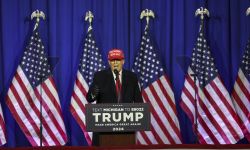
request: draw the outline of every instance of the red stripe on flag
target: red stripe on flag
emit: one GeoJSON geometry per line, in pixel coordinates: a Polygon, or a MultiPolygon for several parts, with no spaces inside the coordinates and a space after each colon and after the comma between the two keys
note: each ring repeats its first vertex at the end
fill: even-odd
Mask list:
{"type": "MultiPolygon", "coordinates": [[[[171,117],[166,109],[166,108],[160,99],[160,98],[152,85],[150,85],[149,88],[155,99],[163,113],[167,120],[168,120],[171,127],[178,137],[179,137],[178,133],[178,129],[174,122],[173,123],[172,117],[171,117]]],[[[167,137],[170,143],[176,143],[175,141],[168,131],[168,130],[164,125],[163,121],[156,112],[157,110],[154,111],[156,118],[157,116],[157,120],[160,120],[160,122],[158,122],[160,125],[163,131],[167,137]]],[[[172,107],[172,109],[176,108],[174,107],[176,106],[172,107]]],[[[157,84],[158,82],[160,80],[157,80],[157,84]]],[[[161,91],[163,92],[162,89],[161,91]]],[[[153,109],[153,106],[152,107],[153,109]]]]}
{"type": "MultiPolygon", "coordinates": [[[[23,92],[26,97],[27,101],[28,101],[32,109],[35,113],[37,117],[40,117],[40,110],[38,110],[38,109],[35,105],[34,101],[31,96],[29,92],[24,84],[22,79],[21,78],[18,73],[15,76],[15,78],[19,84],[22,89],[23,92]]],[[[53,140],[55,140],[54,142],[58,144],[59,142],[55,136],[52,131],[49,127],[46,121],[44,123],[43,121],[43,126],[44,126],[46,130],[53,140]]],[[[46,118],[42,117],[43,120],[46,120],[44,119],[46,118]]],[[[21,107],[24,108],[24,106],[21,107]]],[[[42,138],[45,139],[45,137],[42,138]]],[[[46,141],[47,143],[47,138],[46,141]]],[[[40,132],[40,129],[39,130],[40,132]]]]}
{"type": "MultiPolygon", "coordinates": [[[[150,139],[149,139],[147,135],[144,131],[140,131],[141,134],[143,138],[146,143],[146,144],[151,145],[153,144],[150,139]]],[[[148,132],[150,132],[149,130],[148,132]]],[[[154,136],[154,135],[153,134],[153,136],[154,136]]]]}
{"type": "Polygon", "coordinates": [[[70,109],[72,113],[72,114],[78,123],[84,133],[86,140],[89,146],[93,145],[92,144],[92,140],[88,133],[86,129],[86,126],[80,117],[75,111],[75,110],[72,106],[71,104],[70,109]]]}
{"type": "MultiPolygon", "coordinates": [[[[42,105],[44,109],[47,113],[52,122],[55,126],[57,129],[59,127],[60,128],[59,124],[57,122],[57,120],[56,120],[54,115],[50,113],[52,112],[51,111],[46,102],[42,102],[41,101],[42,98],[42,101],[44,101],[39,93],[37,87],[34,91],[35,94],[37,98],[42,105]]],[[[61,135],[62,138],[64,135],[59,134],[61,135]]]]}
{"type": "MultiPolygon", "coordinates": [[[[243,92],[246,97],[248,101],[249,103],[250,101],[250,94],[248,90],[246,88],[242,81],[239,77],[239,75],[236,80],[236,81],[240,88],[242,92],[243,92]]],[[[248,88],[249,88],[249,87],[248,86],[248,88]]]]}
{"type": "MultiPolygon", "coordinates": [[[[60,107],[56,99],[52,94],[50,89],[48,87],[46,83],[42,83],[41,85],[45,92],[49,98],[49,99],[53,104],[57,111],[57,113],[61,118],[59,119],[63,120],[60,107]]],[[[53,113],[51,116],[48,112],[49,117],[50,115],[51,117],[51,119],[55,125],[55,126],[59,132],[62,137],[64,141],[67,141],[67,138],[65,133],[58,122],[53,113]]],[[[47,100],[42,100],[45,101],[47,100]]],[[[45,105],[47,105],[46,103],[45,105]]]]}
{"type": "MultiPolygon", "coordinates": [[[[210,85],[211,85],[216,93],[221,99],[224,104],[231,115],[236,122],[238,124],[239,124],[239,120],[237,115],[236,113],[228,102],[227,100],[219,89],[215,84],[213,80],[210,85]]],[[[224,116],[222,118],[229,127],[233,129],[231,130],[230,131],[236,140],[236,141],[240,139],[240,138],[236,130],[235,129],[230,123],[228,119],[228,116],[225,116],[224,112],[221,111],[219,107],[217,107],[216,103],[215,105],[215,100],[212,101],[217,108],[216,111],[217,109],[220,113],[220,116],[224,116]]],[[[220,81],[221,83],[221,80],[220,81]]]]}
{"type": "MultiPolygon", "coordinates": [[[[211,139],[214,145],[215,144],[220,144],[218,140],[209,128],[207,124],[202,118],[199,113],[199,119],[200,117],[199,122],[200,124],[206,132],[209,137],[210,139],[211,137],[211,139]]],[[[199,134],[199,138],[201,142],[202,143],[206,143],[205,139],[204,138],[206,137],[202,136],[203,135],[199,133],[198,136],[199,134]]]]}
{"type": "Polygon", "coordinates": [[[20,117],[16,111],[15,107],[14,107],[12,102],[9,96],[10,95],[6,95],[6,103],[17,122],[24,132],[25,135],[33,147],[34,146],[38,146],[38,143],[36,143],[33,137],[30,133],[29,130],[23,122],[23,121],[20,117]]]}
{"type": "MultiPolygon", "coordinates": [[[[48,79],[53,87],[53,89],[50,89],[52,88],[48,86],[50,85],[44,82],[41,84],[41,85],[49,97],[51,102],[53,102],[55,109],[56,107],[57,113],[58,114],[62,117],[60,118],[63,118],[61,111],[60,101],[59,103],[58,101],[51,92],[54,88],[56,92],[57,91],[54,81],[51,75],[48,79]]],[[[58,98],[59,98],[58,95],[58,93],[55,93],[57,97],[58,98]]]]}
{"type": "MultiPolygon", "coordinates": [[[[212,121],[213,125],[217,131],[225,141],[226,143],[230,143],[230,141],[224,131],[221,127],[218,122],[218,120],[216,120],[215,116],[212,115],[207,107],[204,103],[203,100],[200,100],[198,101],[201,108],[206,115],[206,116],[211,123],[212,121]]],[[[213,135],[214,136],[212,132],[209,132],[209,127],[208,127],[206,122],[204,122],[203,127],[206,131],[211,139],[212,137],[213,139],[213,135]]],[[[216,111],[216,110],[220,108],[214,108],[217,113],[223,121],[223,118],[221,118],[221,114],[216,111]]],[[[207,98],[207,95],[208,93],[209,99],[212,99],[207,91],[204,92],[207,98]]],[[[215,104],[210,102],[213,107],[215,104]]],[[[203,117],[202,119],[198,119],[203,121],[203,117]]],[[[216,140],[217,141],[212,141],[214,142],[218,141],[216,140]]],[[[212,101],[214,100],[209,100],[212,101]]],[[[201,117],[203,116],[198,116],[201,117]]]]}
{"type": "Polygon", "coordinates": [[[87,91],[81,83],[79,79],[77,77],[76,82],[76,84],[79,89],[86,98],[87,92],[87,91]]]}
{"type": "Polygon", "coordinates": [[[190,119],[192,124],[194,123],[194,119],[193,115],[191,111],[187,106],[185,102],[181,99],[180,106],[184,111],[187,115],[189,119],[190,119]]]}
{"type": "MultiPolygon", "coordinates": [[[[164,84],[168,84],[170,86],[170,90],[172,91],[172,87],[171,87],[167,77],[165,75],[164,78],[167,82],[163,82],[162,84],[161,80],[157,80],[157,82],[163,94],[168,102],[170,106],[174,112],[175,116],[177,116],[177,112],[175,103],[173,102],[174,98],[175,97],[170,97],[169,93],[167,92],[163,85],[164,84]]],[[[176,124],[174,124],[176,127],[178,131],[178,126],[177,128],[176,124]]],[[[175,132],[177,133],[180,131],[175,132]]]]}
{"type": "Polygon", "coordinates": [[[238,109],[241,109],[243,113],[247,116],[249,112],[244,103],[243,102],[243,101],[238,95],[235,90],[233,90],[232,95],[233,98],[240,108],[238,109]]]}
{"type": "MultiPolygon", "coordinates": [[[[215,83],[214,79],[210,84],[213,88],[214,90],[217,94],[222,100],[222,101],[230,113],[233,117],[235,121],[239,124],[239,120],[237,115],[234,109],[233,110],[233,106],[230,105],[227,100],[226,97],[225,98],[222,92],[215,83]]],[[[220,78],[218,76],[218,80],[219,78],[220,83],[223,87],[224,89],[224,86],[220,78]]],[[[237,137],[240,139],[240,138],[238,135],[237,137]]]]}
{"type": "MultiPolygon", "coordinates": [[[[22,101],[20,96],[15,87],[16,86],[12,84],[10,87],[10,88],[12,92],[15,97],[18,104],[22,110],[23,112],[23,116],[24,114],[25,118],[22,118],[22,120],[26,118],[27,118],[27,119],[30,123],[32,127],[38,136],[40,135],[40,131],[39,133],[40,130],[38,126],[39,125],[33,122],[35,122],[32,117],[31,117],[29,113],[25,107],[22,101]]],[[[45,145],[48,145],[48,141],[47,140],[44,136],[43,134],[42,137],[44,140],[45,138],[45,145]]]]}
{"type": "MultiPolygon", "coordinates": [[[[4,137],[6,137],[6,130],[3,117],[4,116],[0,115],[0,129],[1,127],[4,135],[4,137]]],[[[1,104],[0,106],[1,108],[1,104]]],[[[0,139],[0,141],[1,141],[1,140],[0,139]]],[[[3,144],[3,143],[2,142],[2,144],[3,144]]]]}
{"type": "MultiPolygon", "coordinates": [[[[231,125],[227,119],[227,116],[224,116],[224,113],[220,110],[220,106],[219,108],[218,105],[214,102],[215,100],[211,97],[209,92],[204,88],[204,90],[203,91],[206,97],[206,98],[211,104],[216,112],[219,116],[221,120],[226,124],[224,125],[231,126],[228,128],[230,132],[233,132],[235,133],[234,128],[233,131],[231,130],[232,126],[231,125]]],[[[224,139],[227,144],[231,143],[226,134],[223,130],[219,125],[216,119],[215,121],[214,118],[211,114],[209,118],[213,121],[210,121],[214,123],[218,131],[221,135],[223,139],[224,139]]],[[[205,110],[206,113],[210,114],[209,111],[210,110],[205,110]]],[[[205,107],[207,106],[202,106],[205,107]]],[[[203,109],[205,109],[204,107],[203,109]]]]}
{"type": "MultiPolygon", "coordinates": [[[[194,81],[189,74],[185,76],[187,77],[185,78],[188,83],[189,83],[193,90],[194,89],[195,91],[195,88],[197,92],[198,90],[197,85],[196,87],[194,81]]],[[[197,81],[196,80],[196,82],[197,82],[197,81]]]]}
{"type": "MultiPolygon", "coordinates": [[[[76,95],[75,91],[73,91],[72,96],[77,104],[80,108],[83,113],[85,114],[85,110],[86,112],[84,104],[81,102],[80,98],[76,95]]],[[[72,108],[74,109],[73,106],[72,108]]]]}
{"type": "MultiPolygon", "coordinates": [[[[148,104],[150,105],[151,109],[150,108],[151,112],[151,113],[154,117],[157,122],[157,123],[163,132],[165,136],[169,139],[170,137],[168,136],[170,136],[168,132],[165,130],[163,129],[166,129],[163,124],[162,121],[156,112],[155,108],[152,105],[152,104],[149,99],[145,90],[142,90],[142,93],[143,97],[148,104]]],[[[154,126],[153,126],[151,122],[151,130],[156,139],[158,143],[163,144],[164,144],[163,140],[161,138],[155,130],[154,126]]],[[[170,141],[172,142],[171,139],[170,141]]]]}

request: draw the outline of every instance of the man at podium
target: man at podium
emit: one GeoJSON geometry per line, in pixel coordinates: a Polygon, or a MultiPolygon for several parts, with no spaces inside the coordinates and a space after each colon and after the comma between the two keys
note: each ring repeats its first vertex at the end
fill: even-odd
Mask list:
{"type": "Polygon", "coordinates": [[[125,62],[124,58],[124,54],[122,50],[118,49],[113,49],[109,51],[108,56],[108,60],[110,67],[110,68],[95,73],[94,76],[93,81],[88,92],[87,97],[88,102],[92,102],[96,101],[98,103],[134,103],[143,102],[140,89],[138,84],[138,80],[136,74],[130,71],[123,69],[123,66],[125,62]]]}
{"type": "MultiPolygon", "coordinates": [[[[93,81],[91,85],[87,94],[87,98],[88,102],[92,103],[92,102],[96,101],[96,103],[142,103],[143,101],[141,94],[141,92],[136,74],[130,71],[123,69],[123,66],[125,62],[124,57],[124,52],[120,49],[111,49],[108,54],[108,60],[110,68],[100,71],[96,72],[94,75],[93,81]]],[[[128,139],[134,136],[134,132],[128,133],[115,133],[109,132],[111,133],[93,133],[93,144],[91,144],[95,146],[104,145],[106,144],[101,144],[101,138],[107,138],[113,140],[121,137],[125,135],[128,139]]],[[[117,142],[113,142],[114,144],[118,144],[117,142]]]]}

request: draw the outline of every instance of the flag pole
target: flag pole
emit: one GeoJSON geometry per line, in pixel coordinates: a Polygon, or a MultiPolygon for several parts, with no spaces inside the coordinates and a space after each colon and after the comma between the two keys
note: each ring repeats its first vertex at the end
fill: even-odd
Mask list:
{"type": "MultiPolygon", "coordinates": [[[[199,81],[197,84],[197,80],[199,74],[197,74],[194,72],[190,75],[194,78],[195,88],[195,92],[194,90],[195,95],[194,99],[195,103],[195,115],[194,122],[195,120],[194,126],[194,130],[196,131],[194,131],[196,135],[196,139],[195,142],[197,145],[199,141],[198,140],[198,99],[197,95],[198,97],[197,85],[198,83],[199,85],[199,81]]],[[[200,16],[201,24],[200,22],[199,32],[201,32],[204,36],[204,17],[206,14],[209,18],[209,11],[205,8],[201,7],[197,9],[195,13],[195,16],[200,16]]],[[[200,63],[195,63],[198,64],[200,63]]],[[[196,67],[195,65],[194,67],[196,67]]],[[[195,68],[194,70],[196,70],[195,68]]]]}
{"type": "MultiPolygon", "coordinates": [[[[33,31],[36,31],[34,30],[38,29],[40,20],[41,17],[44,21],[45,19],[45,14],[41,11],[37,10],[33,12],[32,12],[31,16],[31,20],[34,20],[32,19],[36,18],[36,23],[35,23],[33,31]]],[[[40,111],[40,117],[39,115],[40,124],[40,130],[39,128],[40,132],[39,134],[40,142],[40,147],[42,147],[42,134],[43,130],[42,132],[43,127],[42,114],[42,87],[40,87],[40,91],[41,95],[39,98],[40,98],[40,109],[39,107],[40,111]]],[[[42,80],[42,78],[39,79],[42,80]]]]}

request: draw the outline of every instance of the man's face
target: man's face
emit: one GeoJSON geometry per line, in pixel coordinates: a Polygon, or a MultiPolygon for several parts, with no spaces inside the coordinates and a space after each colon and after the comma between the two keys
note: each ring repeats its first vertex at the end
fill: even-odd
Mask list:
{"type": "Polygon", "coordinates": [[[124,64],[124,59],[120,60],[109,60],[109,64],[111,68],[111,69],[113,72],[116,68],[119,73],[121,71],[124,64]]]}

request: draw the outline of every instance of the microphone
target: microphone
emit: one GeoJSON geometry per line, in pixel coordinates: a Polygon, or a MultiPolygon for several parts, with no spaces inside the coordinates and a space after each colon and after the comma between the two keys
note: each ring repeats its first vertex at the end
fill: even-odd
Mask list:
{"type": "Polygon", "coordinates": [[[119,76],[119,73],[117,69],[114,69],[114,72],[116,76],[116,79],[114,80],[118,80],[119,76]]]}

